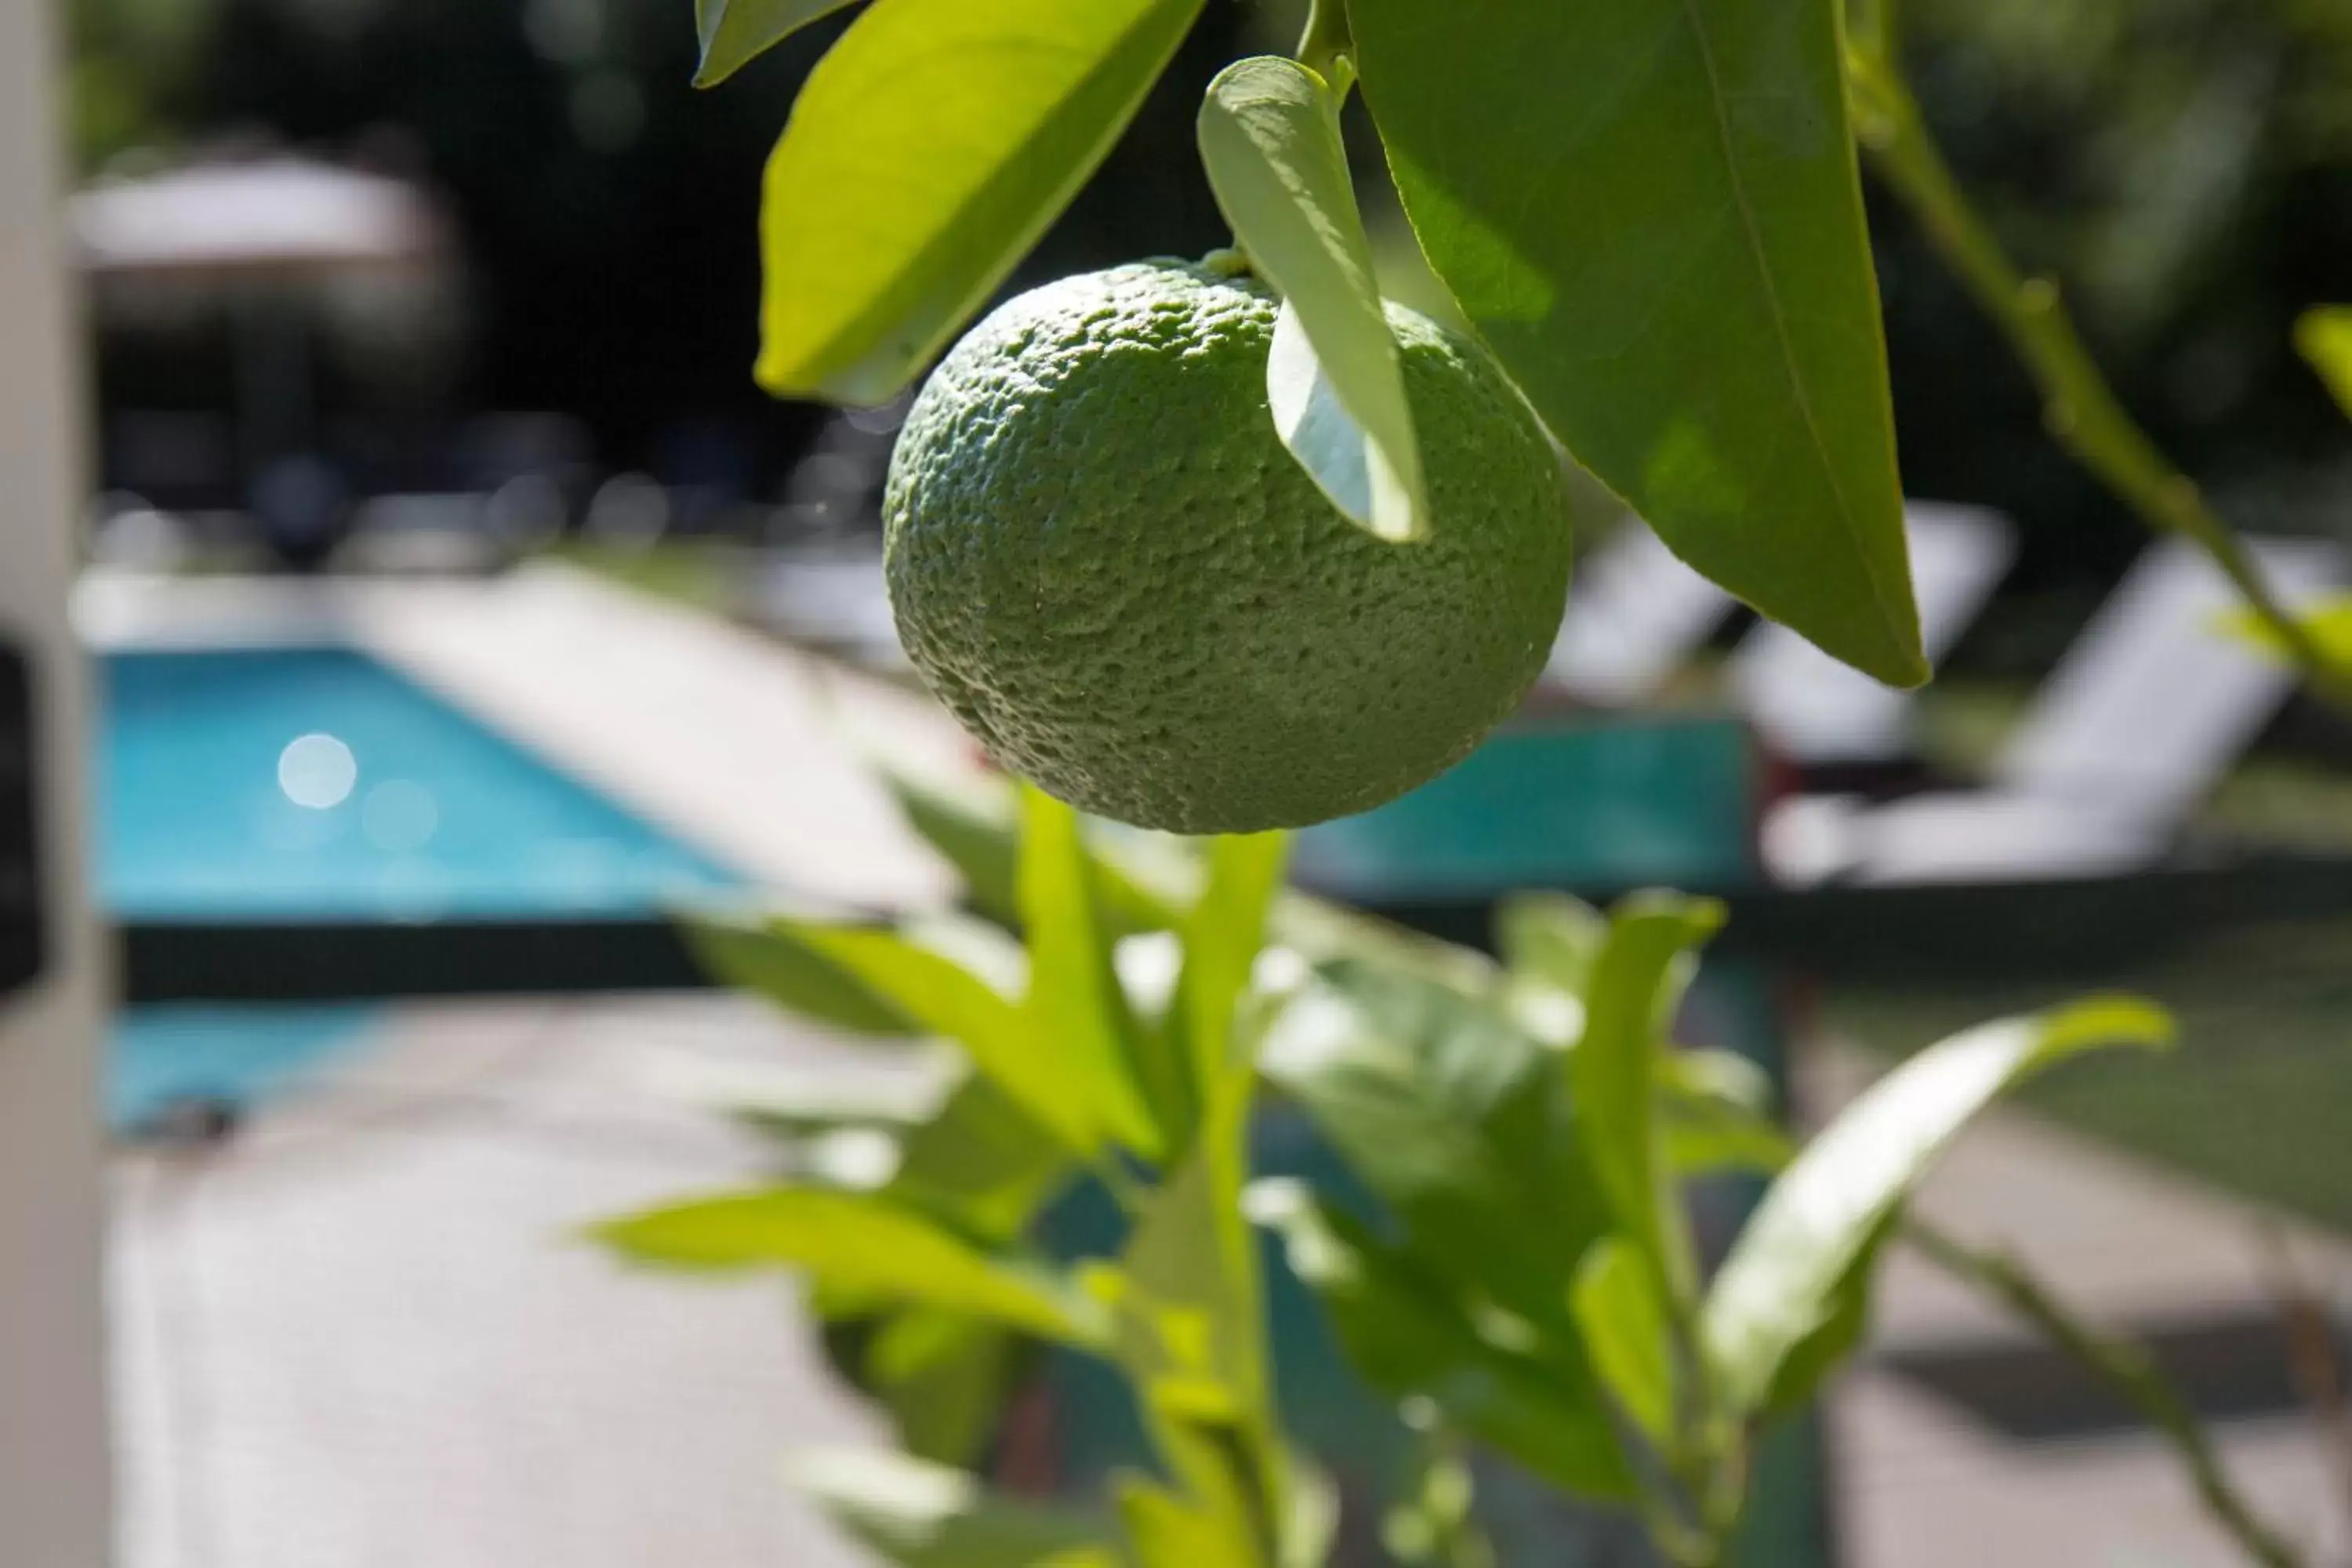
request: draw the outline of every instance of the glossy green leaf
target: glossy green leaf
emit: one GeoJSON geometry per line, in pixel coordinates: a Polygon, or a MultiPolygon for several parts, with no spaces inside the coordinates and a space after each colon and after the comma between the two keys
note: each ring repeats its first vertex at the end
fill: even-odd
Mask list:
{"type": "Polygon", "coordinates": [[[1114,968],[1111,942],[1098,918],[1094,863],[1083,846],[1076,812],[1042,791],[1026,785],[1022,790],[1023,836],[1018,892],[1030,964],[1030,985],[1024,1005],[1040,1070],[1055,1076],[1077,1100],[1087,1130],[1097,1140],[1111,1139],[1151,1159],[1164,1152],[1160,1122],[1145,1101],[1134,1058],[1141,1046],[1114,968]]]}
{"type": "MultiPolygon", "coordinates": [[[[1019,919],[1018,878],[1020,822],[1016,791],[993,780],[946,783],[885,763],[881,767],[882,780],[910,825],[952,865],[964,880],[967,898],[974,909],[993,919],[1012,923],[1019,919]]],[[[1185,889],[1162,885],[1167,878],[1149,879],[1129,861],[1096,854],[1098,912],[1118,936],[1174,928],[1181,921],[1185,889]]]]}
{"type": "Polygon", "coordinates": [[[1280,1452],[1271,1405],[1269,1369],[1264,1364],[1265,1310],[1256,1241],[1244,1216],[1243,1197],[1254,1070],[1243,1061],[1205,1087],[1200,1132],[1187,1159],[1147,1198],[1114,1277],[1097,1287],[1113,1300],[1119,1361],[1135,1388],[1156,1446],[1198,1528],[1209,1528],[1224,1545],[1209,1561],[1272,1565],[1279,1528],[1276,1503],[1280,1452]]]}
{"type": "Polygon", "coordinates": [[[1208,89],[1197,126],[1202,162],[1217,200],[1253,267],[1285,297],[1268,366],[1269,401],[1283,444],[1339,510],[1361,528],[1391,542],[1423,538],[1430,526],[1426,484],[1396,344],[1386,318],[1342,141],[1338,100],[1319,75],[1291,58],[1262,57],[1234,62],[1208,89]]]}
{"type": "Polygon", "coordinates": [[[1589,987],[1591,972],[1609,937],[1609,922],[1603,913],[1580,900],[1559,892],[1541,891],[1515,894],[1501,901],[1496,916],[1496,948],[1507,970],[1542,981],[1570,995],[1581,998],[1589,987]]]}
{"type": "Polygon", "coordinates": [[[798,942],[899,1012],[924,1032],[957,1042],[967,1052],[977,1070],[992,1079],[1014,1102],[1074,1152],[1089,1152],[1099,1144],[1099,1128],[1092,1083],[1068,1069],[1055,1041],[1040,1037],[1037,1021],[1026,1011],[948,956],[889,930],[803,921],[777,921],[771,931],[798,942]]]}
{"type": "Polygon", "coordinates": [[[1654,1273],[1632,1245],[1612,1236],[1590,1247],[1574,1280],[1572,1306],[1591,1361],[1618,1408],[1662,1450],[1671,1443],[1674,1432],[1675,1394],[1667,1309],[1658,1295],[1654,1273]]]}
{"type": "Polygon", "coordinates": [[[1795,1158],[1798,1145],[1790,1136],[1769,1121],[1723,1101],[1669,1100],[1661,1107],[1663,1147],[1667,1169],[1677,1179],[1716,1174],[1776,1174],[1795,1158]]]}
{"type": "Polygon", "coordinates": [[[1106,156],[1192,24],[1202,0],[887,0],[863,13],[810,76],[767,169],[761,228],[764,272],[758,382],[772,395],[879,404],[901,392],[998,288],[1106,156]]]}
{"type": "Polygon", "coordinates": [[[883,1196],[813,1188],[773,1188],[670,1205],[597,1226],[596,1237],[632,1261],[656,1267],[719,1273],[777,1267],[805,1272],[836,1289],[879,1302],[918,1303],[971,1314],[1052,1340],[1091,1346],[1103,1342],[1104,1324],[1093,1302],[1039,1268],[988,1255],[925,1217],[883,1196]]]}
{"type": "Polygon", "coordinates": [[[897,1312],[879,1325],[866,1351],[866,1381],[893,1417],[901,1448],[916,1458],[963,1467],[980,1462],[1001,1428],[1016,1361],[1014,1337],[990,1321],[930,1308],[897,1312]]]}
{"type": "Polygon", "coordinates": [[[1680,1299],[1692,1288],[1694,1265],[1678,1199],[1666,1177],[1659,1115],[1659,1064],[1685,987],[1696,968],[1696,949],[1719,928],[1724,914],[1720,904],[1653,892],[1629,898],[1612,913],[1609,938],[1592,966],[1585,1034],[1567,1059],[1584,1148],[1626,1238],[1658,1269],[1662,1282],[1680,1299]]]}
{"type": "Polygon", "coordinates": [[[1207,1419],[1258,1427],[1270,1440],[1272,1425],[1265,1415],[1267,1370],[1260,1361],[1263,1306],[1255,1246],[1242,1213],[1247,1111],[1246,1068],[1226,1075],[1232,1085],[1211,1091],[1211,1105],[1192,1155],[1150,1197],[1121,1258],[1120,1359],[1148,1401],[1166,1395],[1207,1419]]]}
{"type": "Polygon", "coordinates": [[[1765,1070],[1742,1055],[1717,1049],[1676,1049],[1664,1052],[1659,1062],[1662,1128],[1669,1170],[1682,1177],[1717,1173],[1776,1174],[1795,1156],[1797,1143],[1772,1118],[1774,1092],[1765,1070]]]}
{"type": "Polygon", "coordinates": [[[701,57],[694,80],[698,87],[710,87],[727,79],[752,59],[804,26],[846,7],[855,0],[697,0],[697,18],[701,57]]]}
{"type": "Polygon", "coordinates": [[[1234,1521],[1168,1489],[1137,1478],[1126,1478],[1118,1489],[1118,1507],[1131,1551],[1139,1568],[1196,1568],[1208,1563],[1234,1563],[1239,1568],[1250,1568],[1255,1558],[1255,1545],[1234,1521]]]}
{"type": "Polygon", "coordinates": [[[2296,323],[2295,340],[2298,350],[2317,373],[2347,416],[2352,416],[2352,307],[2332,306],[2315,309],[2305,313],[2296,323]]]}
{"type": "Polygon", "coordinates": [[[887,1452],[856,1451],[802,1456],[792,1466],[791,1479],[853,1538],[895,1568],[1118,1568],[1123,1560],[1109,1526],[1085,1514],[1028,1500],[990,1496],[964,1472],[887,1452]]]}
{"type": "Polygon", "coordinates": [[[1411,223],[1434,268],[1538,412],[1582,465],[1631,503],[1680,556],[1733,593],[1880,680],[1909,687],[1928,677],[1910,580],[1878,302],[1849,129],[1834,0],[1591,0],[1545,6],[1431,5],[1428,0],[1350,0],[1361,80],[1411,223]]]}
{"type": "Polygon", "coordinates": [[[1281,891],[1289,847],[1286,834],[1269,834],[1217,837],[1208,845],[1206,887],[1183,921],[1183,962],[1172,1018],[1181,1037],[1183,1092],[1192,1105],[1174,1147],[1189,1142],[1191,1120],[1197,1115],[1204,1087],[1228,1079],[1236,1065],[1235,1017],[1266,936],[1269,911],[1281,891]]]}
{"type": "Polygon", "coordinates": [[[885,1037],[904,1037],[924,1032],[916,1020],[800,937],[793,921],[761,919],[694,919],[684,927],[698,961],[715,978],[733,988],[761,995],[795,1015],[842,1028],[885,1037]]]}
{"type": "Polygon", "coordinates": [[[1841,1288],[1899,1207],[1968,1121],[2004,1092],[2055,1061],[2105,1044],[2161,1047],[2171,1040],[2171,1022],[2160,1009],[2135,999],[2101,999],[2041,1016],[1999,1021],[1953,1037],[1903,1063],[1849,1106],[1775,1182],[1733,1246],[1704,1303],[1703,1340],[1727,1395],[1743,1410],[1758,1410],[1780,1380],[1784,1362],[1839,1310],[1841,1288]]]}
{"type": "Polygon", "coordinates": [[[1292,1270],[1315,1291],[1358,1373],[1391,1399],[1425,1398],[1436,1404],[1454,1427],[1481,1440],[1556,1486],[1589,1497],[1621,1499],[1633,1494],[1633,1481],[1591,1370],[1571,1344],[1549,1345],[1507,1315],[1496,1313],[1476,1288],[1422,1251],[1391,1246],[1343,1213],[1319,1205],[1296,1183],[1266,1182],[1252,1191],[1252,1211],[1283,1238],[1292,1270]]]}
{"type": "Polygon", "coordinates": [[[920,1212],[946,1218],[956,1229],[991,1242],[1008,1243],[1024,1234],[1037,1210],[1066,1184],[1076,1166],[1072,1153],[992,1080],[974,1073],[959,1083],[932,1117],[901,1135],[899,1166],[888,1188],[894,1197],[920,1212]]]}
{"type": "Polygon", "coordinates": [[[1760,1407],[1767,1417],[1794,1415],[1811,1402],[1831,1374],[1860,1348],[1868,1333],[1875,1264],[1885,1234],[1892,1229],[1892,1217],[1864,1247],[1847,1271],[1824,1300],[1817,1321],[1783,1359],[1760,1407]]]}
{"type": "Polygon", "coordinates": [[[1581,1037],[1586,1024],[1586,995],[1592,968],[1608,937],[1608,921],[1597,910],[1564,894],[1540,892],[1514,895],[1498,907],[1495,926],[1496,947],[1506,967],[1503,1004],[1521,1027],[1549,1045],[1567,1047],[1581,1037]]]}
{"type": "Polygon", "coordinates": [[[1260,1071],[1301,1108],[1357,1176],[1391,1210],[1418,1247],[1450,1278],[1475,1281],[1510,1311],[1565,1333],[1570,1271],[1585,1246],[1606,1225],[1605,1208],[1559,1090],[1558,1051],[1539,1044],[1487,1001],[1381,963],[1340,962],[1324,965],[1315,984],[1283,1009],[1260,1049],[1260,1071]],[[1547,1238],[1540,1248],[1527,1245],[1530,1235],[1547,1238]]]}

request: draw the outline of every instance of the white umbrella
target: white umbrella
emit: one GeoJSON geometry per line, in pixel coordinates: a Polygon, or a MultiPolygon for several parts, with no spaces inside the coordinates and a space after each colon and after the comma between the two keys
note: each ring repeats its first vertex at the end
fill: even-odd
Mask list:
{"type": "Polygon", "coordinates": [[[445,226],[430,202],[415,187],[396,179],[289,157],[246,163],[201,164],[161,174],[105,183],[79,194],[72,204],[71,226],[83,268],[101,276],[317,274],[360,268],[436,265],[445,256],[445,226]]]}

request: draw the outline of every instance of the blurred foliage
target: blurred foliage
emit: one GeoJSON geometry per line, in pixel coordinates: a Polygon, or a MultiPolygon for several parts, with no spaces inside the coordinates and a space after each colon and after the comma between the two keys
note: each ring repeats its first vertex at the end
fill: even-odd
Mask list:
{"type": "MultiPolygon", "coordinates": [[[[1917,0],[1904,9],[1906,56],[1927,110],[1963,178],[2023,264],[2060,279],[2128,405],[2239,524],[2260,530],[2331,531],[2352,517],[2352,467],[2323,387],[2293,353],[2293,325],[2302,308],[2343,293],[2352,243],[2352,2],[2323,0],[1917,0]]],[[[1907,476],[1914,493],[1984,500],[2013,510],[2029,525],[2028,581],[2110,573],[2140,542],[2120,513],[2049,444],[2028,384],[1906,223],[1882,203],[1881,255],[1907,476]]],[[[2045,650],[2015,648],[2025,662],[2045,650]]]]}
{"type": "MultiPolygon", "coordinates": [[[[478,407],[566,410],[588,420],[606,463],[664,468],[682,426],[716,426],[753,446],[768,467],[790,460],[817,425],[814,410],[772,403],[752,384],[759,283],[756,230],[761,170],[803,77],[854,12],[809,28],[709,93],[692,89],[698,46],[692,0],[71,0],[82,168],[136,165],[133,150],[194,151],[275,142],[422,177],[456,211],[472,265],[473,357],[466,401],[478,407]]],[[[1192,149],[1192,118],[1202,86],[1234,49],[1242,8],[1220,5],[1200,28],[1118,153],[1012,286],[1139,254],[1203,252],[1226,239],[1192,149]]]]}
{"type": "MultiPolygon", "coordinates": [[[[253,134],[416,170],[458,211],[476,265],[473,404],[566,409],[589,419],[607,462],[662,465],[667,429],[688,419],[730,428],[775,464],[793,457],[814,421],[754,390],[759,173],[801,77],[849,16],[816,25],[708,95],[690,89],[697,40],[689,0],[71,0],[79,160],[93,171],[136,151],[253,134]]],[[[2352,0],[1912,0],[1904,9],[1907,63],[1955,163],[2021,259],[2063,279],[2126,401],[2235,521],[2252,528],[2327,531],[2352,518],[2352,460],[2319,381],[2293,356],[2292,324],[2302,308],[2344,295],[2352,245],[2352,0]]],[[[2038,669],[2143,539],[2132,523],[2049,442],[2026,381],[1900,214],[1874,204],[1906,476],[1914,494],[1994,503],[2028,525],[2021,585],[2074,609],[2013,626],[2005,610],[1989,617],[1961,659],[1982,669],[2038,669]]],[[[1294,0],[1219,0],[1118,153],[1013,284],[1143,254],[1199,254],[1226,240],[1192,151],[1192,109],[1217,64],[1245,48],[1287,46],[1303,8],[1294,0]]],[[[1424,305],[1442,305],[1363,158],[1387,285],[1424,305]]]]}
{"type": "Polygon", "coordinates": [[[72,0],[66,11],[70,56],[68,84],[72,115],[71,149],[78,169],[96,173],[128,153],[169,146],[180,134],[168,103],[201,69],[201,49],[210,39],[215,6],[196,0],[72,0]]]}

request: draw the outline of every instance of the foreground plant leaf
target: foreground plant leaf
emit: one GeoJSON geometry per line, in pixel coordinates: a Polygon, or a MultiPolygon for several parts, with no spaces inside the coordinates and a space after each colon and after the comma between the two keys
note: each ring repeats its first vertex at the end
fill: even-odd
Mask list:
{"type": "Polygon", "coordinates": [[[2352,307],[2332,306],[2310,310],[2299,319],[2294,338],[2299,351],[2328,387],[2336,401],[2347,416],[2352,416],[2352,307]]]}
{"type": "Polygon", "coordinates": [[[1637,1489],[1594,1375],[1574,1341],[1531,1336],[1525,1322],[1495,1309],[1475,1278],[1463,1279],[1424,1247],[1389,1246],[1343,1213],[1318,1204],[1296,1183],[1265,1182],[1251,1192],[1253,1214],[1284,1238],[1292,1269],[1315,1291],[1358,1373],[1391,1399],[1425,1398],[1438,1405],[1451,1424],[1554,1485],[1588,1498],[1625,1499],[1637,1489]]]}
{"type": "Polygon", "coordinates": [[[1102,1130],[1092,1083],[1083,1075],[1071,1073],[1038,1033],[1037,1021],[1027,1010],[946,954],[891,930],[799,921],[776,921],[767,930],[770,940],[800,947],[911,1023],[919,1032],[954,1041],[963,1048],[978,1071],[993,1080],[1010,1099],[1076,1153],[1090,1153],[1098,1144],[1102,1130]]]}
{"type": "Polygon", "coordinates": [[[886,1453],[862,1452],[805,1455],[793,1462],[790,1478],[857,1542],[897,1568],[1118,1568],[1122,1559],[1110,1527],[1083,1513],[1031,1501],[987,1495],[971,1477],[959,1470],[886,1453]]]}
{"type": "Polygon", "coordinates": [[[1594,1367],[1621,1411],[1663,1451],[1673,1438],[1675,1396],[1667,1309],[1657,1294],[1654,1275],[1631,1245],[1612,1236],[1590,1247],[1579,1270],[1571,1300],[1594,1367]]]}
{"type": "Polygon", "coordinates": [[[1338,100],[1319,75],[1291,59],[1263,56],[1229,66],[1209,88],[1197,126],[1203,163],[1218,202],[1255,268],[1285,296],[1268,368],[1269,401],[1283,444],[1336,506],[1360,527],[1391,542],[1420,538],[1429,526],[1426,484],[1402,373],[1376,284],[1371,249],[1357,204],[1341,133],[1338,100]]]}
{"type": "Polygon", "coordinates": [[[1174,1148],[1187,1145],[1210,1087],[1226,1079],[1239,1065],[1234,1058],[1238,1011],[1266,935],[1270,910],[1282,892],[1288,849],[1286,834],[1221,837],[1209,845],[1206,886],[1183,923],[1183,961],[1168,1029],[1171,1054],[1178,1059],[1188,1110],[1174,1148]]]}
{"type": "Polygon", "coordinates": [[[1110,942],[1097,914],[1095,868],[1081,841],[1076,812],[1032,785],[1022,789],[1023,834],[1017,888],[1024,939],[1030,956],[1028,991],[1024,1005],[1030,1059],[1023,1065],[1024,1079],[1049,1079],[1064,1088],[1092,1148],[1109,1139],[1152,1159],[1164,1153],[1160,1122],[1146,1101],[1135,1058],[1148,1044],[1140,1039],[1114,969],[1110,942]]]}
{"type": "Polygon", "coordinates": [[[1835,0],[1588,0],[1550,6],[1441,5],[1423,0],[1351,0],[1362,82],[1408,215],[1433,265],[1557,437],[1691,564],[1758,608],[1882,681],[1914,686],[1928,676],[1911,587],[1877,297],[1845,107],[1835,0]]]}
{"type": "Polygon", "coordinates": [[[1051,1340],[1088,1347],[1103,1343],[1105,1324],[1092,1301],[1039,1268],[987,1255],[928,1219],[880,1195],[796,1187],[744,1193],[671,1205],[599,1225],[595,1237],[632,1260],[651,1266],[701,1271],[733,1272],[767,1267],[803,1270],[839,1296],[889,1303],[918,1303],[981,1317],[1051,1340]]]}
{"type": "Polygon", "coordinates": [[[791,921],[715,917],[689,919],[684,929],[697,958],[710,974],[731,987],[756,994],[799,1016],[859,1033],[886,1037],[919,1036],[923,1028],[914,1018],[797,934],[791,921]]]}
{"type": "Polygon", "coordinates": [[[1568,1289],[1576,1259],[1608,1220],[1559,1089],[1558,1052],[1538,1044],[1486,1002],[1377,963],[1326,964],[1312,986],[1285,1007],[1260,1052],[1260,1071],[1306,1112],[1351,1170],[1391,1212],[1420,1251],[1448,1279],[1472,1282],[1514,1313],[1567,1334],[1568,1289]]]}
{"type": "Polygon", "coordinates": [[[855,0],[697,0],[697,23],[702,56],[694,80],[698,88],[714,86],[800,28],[852,4],[855,0]]]}
{"type": "Polygon", "coordinates": [[[1782,1373],[1791,1358],[1812,1341],[1813,1376],[1824,1374],[1835,1357],[1821,1353],[1820,1334],[1838,1345],[1841,1317],[1858,1326],[1857,1281],[1899,1207],[1968,1121],[2008,1089],[2059,1060],[2105,1044],[2164,1047],[2173,1035],[2169,1017],[2150,1004],[2126,998],[2090,1001],[2045,1016],[1989,1023],[1933,1047],[1894,1069],[1850,1106],[1792,1162],[1751,1215],[1716,1278],[1701,1312],[1702,1338],[1727,1397],[1745,1414],[1800,1397],[1782,1373]]]}
{"type": "Polygon", "coordinates": [[[762,341],[756,378],[772,395],[875,405],[901,393],[1003,280],[1106,156],[1196,17],[1202,0],[887,0],[864,12],[810,76],[766,171],[761,224],[762,341]]]}
{"type": "Polygon", "coordinates": [[[1696,1268],[1678,1195],[1670,1184],[1659,1112],[1660,1068],[1675,1010],[1696,965],[1695,950],[1720,927],[1724,910],[1716,902],[1668,894],[1640,894],[1627,900],[1612,913],[1608,939],[1591,966],[1584,1035],[1568,1057],[1567,1070],[1586,1152],[1616,1215],[1618,1228],[1673,1300],[1689,1300],[1696,1268]]]}

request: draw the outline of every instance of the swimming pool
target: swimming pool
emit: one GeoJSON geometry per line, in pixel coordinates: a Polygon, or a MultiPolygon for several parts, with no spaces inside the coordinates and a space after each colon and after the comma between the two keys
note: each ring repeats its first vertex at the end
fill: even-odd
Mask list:
{"type": "Polygon", "coordinates": [[[358,650],[334,647],[115,651],[100,658],[105,696],[99,759],[98,887],[103,908],[118,921],[202,924],[647,918],[676,901],[738,885],[740,879],[358,650]]]}

